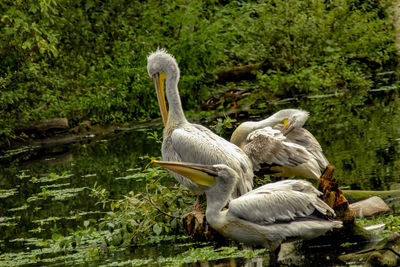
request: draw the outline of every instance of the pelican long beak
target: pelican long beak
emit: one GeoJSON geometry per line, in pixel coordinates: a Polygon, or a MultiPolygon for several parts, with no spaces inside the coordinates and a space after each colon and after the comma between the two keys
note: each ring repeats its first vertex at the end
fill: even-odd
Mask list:
{"type": "Polygon", "coordinates": [[[294,126],[292,122],[287,119],[284,119],[283,122],[283,126],[284,124],[282,131],[281,131],[284,136],[285,136],[291,132],[294,128],[294,126]]]}
{"type": "Polygon", "coordinates": [[[210,165],[204,165],[192,163],[171,162],[163,161],[158,161],[152,160],[151,163],[155,163],[176,173],[181,175],[191,180],[197,184],[208,187],[213,185],[216,181],[216,177],[218,174],[216,168],[210,165]]]}
{"type": "Polygon", "coordinates": [[[160,73],[162,74],[157,73],[152,76],[157,95],[158,102],[160,110],[163,123],[166,124],[168,119],[168,115],[164,91],[164,84],[166,77],[165,73],[160,73]]]}

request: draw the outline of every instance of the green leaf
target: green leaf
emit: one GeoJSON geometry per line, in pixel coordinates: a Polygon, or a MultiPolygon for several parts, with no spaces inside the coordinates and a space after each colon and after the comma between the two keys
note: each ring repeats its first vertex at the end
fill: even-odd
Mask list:
{"type": "Polygon", "coordinates": [[[162,227],[160,225],[156,224],[154,225],[153,226],[153,231],[156,235],[160,235],[162,231],[162,227]]]}
{"type": "Polygon", "coordinates": [[[56,241],[63,237],[62,235],[57,233],[53,233],[52,236],[52,240],[56,241]]]}

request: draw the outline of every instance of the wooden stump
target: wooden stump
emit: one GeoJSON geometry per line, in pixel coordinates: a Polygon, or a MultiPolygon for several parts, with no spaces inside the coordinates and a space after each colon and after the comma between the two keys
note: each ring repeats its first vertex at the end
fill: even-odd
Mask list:
{"type": "Polygon", "coordinates": [[[221,242],[227,240],[223,236],[216,231],[207,223],[206,219],[205,212],[195,210],[186,214],[182,218],[182,222],[186,233],[196,240],[201,241],[216,241],[221,242]]]}
{"type": "Polygon", "coordinates": [[[322,199],[335,211],[337,219],[341,220],[345,223],[354,223],[355,218],[354,214],[350,208],[349,203],[343,194],[343,193],[339,187],[338,181],[333,178],[334,166],[332,165],[328,165],[321,176],[319,180],[319,189],[323,194],[322,199]]]}

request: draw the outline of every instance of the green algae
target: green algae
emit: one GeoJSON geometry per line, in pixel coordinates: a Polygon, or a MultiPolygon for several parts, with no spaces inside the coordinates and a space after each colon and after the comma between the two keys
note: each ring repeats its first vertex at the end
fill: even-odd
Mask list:
{"type": "Polygon", "coordinates": [[[8,198],[9,197],[13,196],[18,193],[18,189],[16,188],[12,188],[10,189],[0,189],[0,199],[8,198]]]}
{"type": "Polygon", "coordinates": [[[79,193],[87,189],[86,187],[70,188],[50,190],[48,190],[44,187],[43,187],[41,192],[32,196],[27,199],[27,202],[32,202],[40,200],[46,200],[49,198],[60,201],[63,200],[76,197],[79,193]]]}
{"type": "Polygon", "coordinates": [[[32,183],[47,183],[52,182],[52,183],[61,179],[66,179],[74,176],[72,173],[64,172],[60,174],[51,173],[47,176],[42,177],[40,178],[32,177],[31,180],[32,183]]]}

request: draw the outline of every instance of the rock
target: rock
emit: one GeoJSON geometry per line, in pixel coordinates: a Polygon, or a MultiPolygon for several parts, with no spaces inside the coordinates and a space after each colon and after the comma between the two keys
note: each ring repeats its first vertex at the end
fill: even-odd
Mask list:
{"type": "Polygon", "coordinates": [[[390,210],[390,209],[386,203],[379,197],[378,196],[374,196],[367,199],[354,203],[350,204],[350,207],[354,214],[354,215],[358,217],[371,216],[378,213],[391,211],[390,210]]]}
{"type": "Polygon", "coordinates": [[[305,256],[299,253],[299,252],[294,243],[295,242],[289,242],[285,243],[282,243],[281,246],[278,257],[278,262],[281,264],[292,266],[300,266],[304,261],[305,256]]]}
{"type": "Polygon", "coordinates": [[[400,262],[400,233],[392,233],[390,236],[380,242],[372,248],[353,253],[348,254],[340,256],[339,255],[339,259],[344,262],[350,262],[356,265],[356,263],[361,264],[364,266],[399,266],[400,262]]]}
{"type": "Polygon", "coordinates": [[[385,223],[379,223],[377,224],[363,227],[364,230],[370,231],[378,235],[380,235],[383,231],[385,229],[386,225],[385,223]]]}

